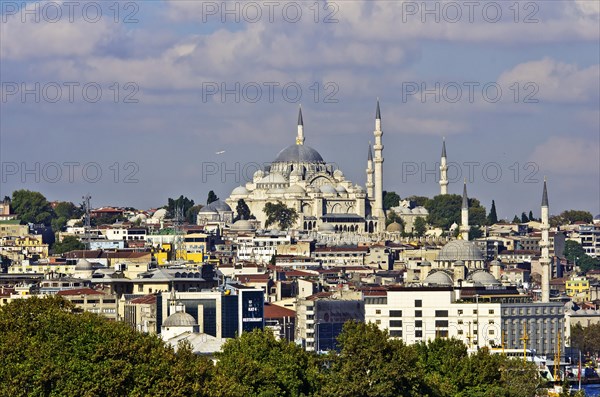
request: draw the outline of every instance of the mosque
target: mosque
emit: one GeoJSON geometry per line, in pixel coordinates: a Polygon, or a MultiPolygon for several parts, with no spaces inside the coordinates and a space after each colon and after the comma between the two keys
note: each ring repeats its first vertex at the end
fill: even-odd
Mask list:
{"type": "Polygon", "coordinates": [[[235,208],[239,200],[243,199],[256,219],[264,226],[266,215],[263,210],[267,202],[283,202],[287,207],[295,209],[299,216],[295,228],[299,230],[326,232],[379,233],[385,232],[385,214],[383,206],[383,151],[380,106],[377,102],[374,137],[374,147],[369,146],[366,189],[345,178],[343,172],[324,160],[316,150],[305,144],[304,127],[302,109],[299,110],[297,132],[295,143],[281,150],[273,162],[264,169],[255,172],[252,181],[234,189],[226,202],[230,208],[235,208]]]}

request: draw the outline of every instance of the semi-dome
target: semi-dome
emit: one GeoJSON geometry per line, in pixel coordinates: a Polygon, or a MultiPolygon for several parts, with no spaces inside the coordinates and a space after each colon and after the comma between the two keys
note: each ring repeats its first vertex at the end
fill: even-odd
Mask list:
{"type": "Polygon", "coordinates": [[[453,240],[446,244],[439,252],[437,260],[442,261],[449,261],[454,262],[459,260],[466,261],[483,261],[484,259],[482,252],[474,243],[464,240],[453,240]]]}
{"type": "Polygon", "coordinates": [[[166,214],[167,214],[167,210],[163,208],[157,210],[153,213],[152,218],[157,219],[161,219],[165,218],[166,214]]]}
{"type": "Polygon", "coordinates": [[[293,144],[280,151],[277,157],[274,161],[274,163],[281,162],[286,163],[290,162],[303,163],[324,163],[324,161],[320,154],[314,149],[306,145],[301,145],[293,144]]]}
{"type": "Polygon", "coordinates": [[[276,183],[278,184],[287,183],[286,179],[283,175],[279,173],[273,172],[274,173],[270,173],[262,178],[258,183],[263,184],[272,184],[276,183]]]}
{"type": "Polygon", "coordinates": [[[183,312],[177,312],[172,314],[163,322],[162,327],[177,327],[184,326],[182,327],[196,326],[197,323],[194,317],[187,313],[183,312]]]}
{"type": "Polygon", "coordinates": [[[93,267],[91,262],[84,258],[80,258],[77,262],[75,267],[74,270],[77,271],[86,271],[93,270],[93,267]]]}
{"type": "Polygon", "coordinates": [[[232,195],[245,195],[249,194],[249,191],[243,186],[239,186],[232,190],[231,196],[232,195]]]}
{"type": "Polygon", "coordinates": [[[443,271],[437,271],[427,276],[423,282],[423,284],[442,286],[453,286],[453,281],[451,277],[447,273],[443,271]]]}
{"type": "Polygon", "coordinates": [[[347,193],[347,191],[344,186],[340,185],[339,185],[335,188],[338,193],[347,193]]]}
{"type": "Polygon", "coordinates": [[[471,274],[468,278],[469,279],[475,283],[479,283],[483,285],[483,286],[487,286],[500,285],[501,283],[492,275],[488,272],[484,270],[480,270],[482,271],[477,271],[471,274]]]}
{"type": "Polygon", "coordinates": [[[330,194],[337,195],[337,191],[336,190],[333,186],[329,184],[326,184],[322,186],[321,185],[320,189],[322,193],[326,194],[330,194]]]}
{"type": "Polygon", "coordinates": [[[209,205],[202,207],[199,211],[199,213],[204,213],[204,214],[208,213],[215,214],[218,212],[210,205],[209,205]]]}

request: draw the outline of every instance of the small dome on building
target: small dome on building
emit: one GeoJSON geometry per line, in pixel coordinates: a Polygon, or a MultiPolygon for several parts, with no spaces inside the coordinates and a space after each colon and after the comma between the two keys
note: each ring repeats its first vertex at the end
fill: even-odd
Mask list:
{"type": "Polygon", "coordinates": [[[342,171],[338,169],[336,169],[333,173],[334,178],[339,179],[337,180],[342,180],[344,177],[344,175],[342,171]]]}
{"type": "Polygon", "coordinates": [[[187,313],[183,312],[177,312],[172,314],[163,322],[162,327],[183,327],[196,326],[197,323],[194,317],[187,313]]]}
{"type": "Polygon", "coordinates": [[[244,186],[237,186],[231,193],[231,195],[246,195],[250,193],[244,186]]]}
{"type": "Polygon", "coordinates": [[[199,210],[199,213],[210,214],[216,214],[218,213],[212,206],[208,205],[203,207],[199,210]]]}
{"type": "Polygon", "coordinates": [[[75,267],[74,270],[77,271],[89,271],[93,270],[93,267],[91,262],[84,258],[80,258],[77,262],[75,267]]]}
{"type": "Polygon", "coordinates": [[[208,205],[210,206],[218,212],[228,212],[233,210],[231,208],[225,201],[221,200],[217,200],[208,205]]]}
{"type": "Polygon", "coordinates": [[[443,246],[438,255],[437,261],[447,261],[454,262],[458,260],[467,261],[483,261],[484,259],[482,252],[474,243],[464,240],[453,240],[443,246]]]}
{"type": "Polygon", "coordinates": [[[231,227],[232,230],[239,231],[250,231],[255,230],[255,229],[251,222],[247,220],[239,219],[241,220],[236,221],[231,227]]]}
{"type": "Polygon", "coordinates": [[[157,210],[153,213],[152,218],[157,219],[161,219],[165,218],[166,214],[167,214],[167,210],[163,208],[157,210]]]}
{"type": "Polygon", "coordinates": [[[387,232],[392,232],[396,233],[401,232],[402,228],[400,224],[399,223],[394,221],[386,227],[387,232]]]}
{"type": "Polygon", "coordinates": [[[453,286],[453,281],[451,277],[447,273],[443,271],[437,271],[427,276],[423,282],[423,284],[441,286],[453,286]]]}
{"type": "Polygon", "coordinates": [[[483,285],[484,286],[488,286],[499,285],[501,284],[493,275],[488,272],[484,270],[480,270],[473,273],[468,277],[468,280],[470,280],[475,283],[479,283],[483,285]]]}
{"type": "Polygon", "coordinates": [[[286,191],[287,193],[298,194],[305,194],[306,192],[304,188],[303,188],[299,185],[291,185],[286,191]]]}

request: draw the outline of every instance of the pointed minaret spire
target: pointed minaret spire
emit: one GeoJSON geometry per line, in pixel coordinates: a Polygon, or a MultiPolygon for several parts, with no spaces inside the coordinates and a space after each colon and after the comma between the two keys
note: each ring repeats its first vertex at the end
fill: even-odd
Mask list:
{"type": "Polygon", "coordinates": [[[443,140],[443,144],[440,165],[440,177],[439,181],[440,187],[440,195],[447,195],[447,187],[449,183],[447,176],[447,169],[448,171],[447,160],[446,152],[445,137],[443,140]]]}
{"type": "Polygon", "coordinates": [[[298,127],[297,125],[298,131],[296,141],[297,146],[298,145],[303,145],[305,140],[304,136],[303,127],[304,127],[303,120],[301,104],[299,108],[298,119],[298,127]]]}
{"type": "Polygon", "coordinates": [[[549,206],[547,188],[547,181],[545,176],[544,179],[543,190],[542,203],[542,207],[547,207],[549,206]]]}
{"type": "Polygon", "coordinates": [[[468,200],[466,182],[466,177],[464,181],[462,200],[461,215],[461,222],[460,229],[462,239],[468,241],[469,237],[469,233],[470,227],[469,228],[468,209],[468,200]]]}
{"type": "Polygon", "coordinates": [[[542,270],[541,290],[542,288],[541,299],[542,302],[550,302],[550,280],[552,272],[551,268],[549,250],[550,246],[549,233],[549,208],[547,188],[546,178],[544,178],[542,201],[541,208],[541,239],[539,244],[541,249],[540,263],[542,270]]]}
{"type": "Polygon", "coordinates": [[[366,173],[367,177],[366,183],[367,197],[372,200],[374,197],[374,184],[373,179],[374,177],[373,158],[371,143],[369,140],[368,157],[366,173]]]}
{"type": "Polygon", "coordinates": [[[383,132],[381,126],[381,112],[378,98],[377,102],[375,126],[374,136],[375,140],[373,148],[374,152],[374,202],[372,205],[372,213],[371,215],[377,218],[377,232],[385,232],[385,217],[386,217],[383,204],[383,164],[384,160],[383,155],[383,150],[384,146],[382,142],[382,138],[383,132]]]}
{"type": "Polygon", "coordinates": [[[444,158],[448,157],[447,156],[446,152],[445,137],[443,139],[443,144],[441,157],[444,158]]]}
{"type": "Polygon", "coordinates": [[[466,177],[464,181],[464,182],[462,198],[462,209],[468,209],[468,199],[467,192],[466,177]]]}

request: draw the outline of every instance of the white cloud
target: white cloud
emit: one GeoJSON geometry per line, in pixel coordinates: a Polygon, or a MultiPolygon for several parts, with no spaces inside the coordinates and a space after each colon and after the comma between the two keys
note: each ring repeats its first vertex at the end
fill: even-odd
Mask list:
{"type": "Polygon", "coordinates": [[[530,161],[537,163],[541,172],[549,172],[561,175],[570,175],[575,176],[590,175],[594,175],[598,176],[600,159],[600,147],[597,136],[586,139],[571,137],[560,137],[556,136],[550,138],[545,142],[534,148],[530,157],[530,161]]]}
{"type": "Polygon", "coordinates": [[[531,81],[539,87],[539,91],[535,96],[541,101],[564,103],[579,103],[597,99],[600,88],[600,65],[594,65],[581,69],[577,65],[560,62],[550,58],[545,58],[540,60],[523,63],[504,73],[499,78],[500,84],[508,87],[518,81],[522,86],[531,81]]]}

